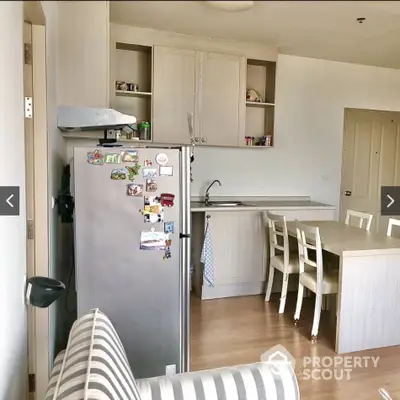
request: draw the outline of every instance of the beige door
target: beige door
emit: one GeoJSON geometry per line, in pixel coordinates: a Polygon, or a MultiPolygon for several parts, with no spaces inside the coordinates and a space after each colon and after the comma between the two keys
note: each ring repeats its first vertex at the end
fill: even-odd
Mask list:
{"type": "Polygon", "coordinates": [[[196,51],[192,50],[178,49],[166,47],[154,46],[154,73],[153,82],[154,86],[153,105],[153,138],[155,142],[162,143],[191,144],[191,137],[189,123],[195,129],[196,112],[195,108],[196,98],[197,78],[196,74],[197,70],[196,51]]]}
{"type": "MultiPolygon", "coordinates": [[[[27,241],[27,277],[29,278],[35,275],[35,249],[33,237],[34,205],[34,166],[33,115],[31,115],[33,111],[33,78],[32,55],[32,24],[24,22],[24,86],[25,108],[25,154],[26,192],[26,207],[28,240],[27,241]]],[[[31,377],[35,374],[35,332],[34,309],[28,306],[28,372],[31,377]]],[[[33,389],[31,386],[29,397],[34,399],[33,389]]]]}
{"type": "Polygon", "coordinates": [[[349,109],[345,111],[345,122],[343,143],[340,218],[343,222],[347,209],[351,209],[370,213],[374,215],[371,231],[386,233],[388,218],[380,216],[380,194],[381,186],[395,186],[400,184],[400,149],[399,124],[400,118],[398,113],[381,111],[349,109]]]}

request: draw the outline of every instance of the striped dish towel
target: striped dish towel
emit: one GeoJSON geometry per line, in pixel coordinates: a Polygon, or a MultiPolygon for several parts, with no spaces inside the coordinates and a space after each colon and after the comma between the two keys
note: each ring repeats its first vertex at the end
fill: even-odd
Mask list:
{"type": "Polygon", "coordinates": [[[200,260],[204,265],[203,278],[206,283],[210,286],[214,287],[214,275],[213,264],[212,245],[212,241],[210,225],[208,220],[205,231],[205,237],[202,251],[200,260]]]}

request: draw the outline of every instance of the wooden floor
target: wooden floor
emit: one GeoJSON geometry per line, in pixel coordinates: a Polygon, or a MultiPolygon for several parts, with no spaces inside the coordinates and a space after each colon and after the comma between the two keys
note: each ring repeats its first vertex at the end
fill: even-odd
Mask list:
{"type": "Polygon", "coordinates": [[[259,361],[262,353],[277,344],[283,345],[296,359],[296,370],[302,399],[328,400],[333,399],[381,399],[377,389],[384,387],[394,399],[400,399],[400,346],[348,354],[352,356],[380,356],[377,369],[372,367],[354,369],[349,380],[305,380],[302,369],[302,356],[337,356],[330,342],[327,338],[331,333],[327,331],[326,312],[323,312],[321,323],[322,332],[317,343],[311,344],[309,340],[314,302],[312,298],[304,300],[300,325],[297,329],[292,322],[296,298],[289,296],[285,314],[278,315],[278,302],[276,298],[265,304],[263,295],[223,299],[202,301],[192,297],[191,346],[191,369],[196,370],[250,363],[259,361]]]}

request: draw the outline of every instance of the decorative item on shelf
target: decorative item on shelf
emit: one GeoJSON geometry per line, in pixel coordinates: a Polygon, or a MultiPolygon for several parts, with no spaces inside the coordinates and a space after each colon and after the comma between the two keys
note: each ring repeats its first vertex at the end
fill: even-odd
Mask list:
{"type": "Polygon", "coordinates": [[[124,81],[116,81],[116,90],[126,91],[128,90],[128,86],[126,82],[124,81]]]}
{"type": "Polygon", "coordinates": [[[254,144],[254,142],[255,138],[250,136],[246,136],[245,139],[246,146],[253,146],[254,144]]]}
{"type": "Polygon", "coordinates": [[[261,146],[270,147],[272,146],[272,135],[268,134],[269,135],[264,135],[261,139],[261,146]]]}
{"type": "Polygon", "coordinates": [[[127,91],[138,92],[139,90],[139,85],[137,83],[127,82],[127,91]]]}
{"type": "Polygon", "coordinates": [[[263,98],[259,92],[254,89],[247,89],[246,94],[246,101],[253,102],[263,102],[263,98]]]}

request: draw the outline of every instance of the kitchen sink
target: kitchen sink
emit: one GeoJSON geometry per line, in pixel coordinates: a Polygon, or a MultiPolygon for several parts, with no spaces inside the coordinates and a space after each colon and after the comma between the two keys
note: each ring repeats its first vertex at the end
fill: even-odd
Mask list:
{"type": "Polygon", "coordinates": [[[242,202],[238,202],[232,201],[233,202],[225,201],[212,201],[207,204],[206,205],[210,207],[233,207],[237,206],[244,205],[242,202]]]}

